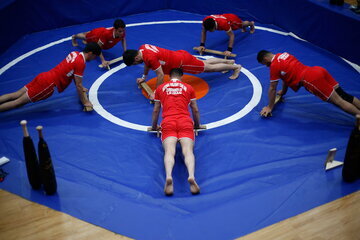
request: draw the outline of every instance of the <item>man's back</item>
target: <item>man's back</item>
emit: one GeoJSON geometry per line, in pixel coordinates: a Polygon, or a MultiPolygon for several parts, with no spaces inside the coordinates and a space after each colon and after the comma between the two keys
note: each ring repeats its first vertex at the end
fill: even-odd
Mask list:
{"type": "Polygon", "coordinates": [[[155,96],[155,101],[160,101],[163,109],[162,116],[164,120],[167,117],[177,117],[186,116],[190,117],[190,113],[188,107],[192,99],[196,99],[194,90],[191,85],[187,84],[176,79],[173,79],[168,82],[162,84],[156,89],[155,96]]]}

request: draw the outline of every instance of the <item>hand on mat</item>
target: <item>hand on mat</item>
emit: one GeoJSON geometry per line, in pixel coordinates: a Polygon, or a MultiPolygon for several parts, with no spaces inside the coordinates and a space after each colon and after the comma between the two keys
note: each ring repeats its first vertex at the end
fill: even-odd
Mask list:
{"type": "Polygon", "coordinates": [[[272,108],[271,110],[269,106],[264,106],[260,113],[260,115],[263,117],[268,117],[272,116],[272,108]]]}
{"type": "Polygon", "coordinates": [[[194,129],[207,129],[206,125],[200,125],[198,126],[194,126],[194,129]]]}
{"type": "Polygon", "coordinates": [[[84,107],[83,111],[88,112],[93,111],[93,106],[91,102],[90,101],[86,101],[88,102],[85,102],[83,106],[84,106],[84,107]]]}
{"type": "Polygon", "coordinates": [[[155,129],[151,126],[152,127],[148,127],[147,131],[161,131],[161,126],[157,125],[156,129],[155,129]]]}
{"type": "Polygon", "coordinates": [[[102,61],[103,68],[109,68],[109,63],[110,65],[109,61],[102,61]]]}

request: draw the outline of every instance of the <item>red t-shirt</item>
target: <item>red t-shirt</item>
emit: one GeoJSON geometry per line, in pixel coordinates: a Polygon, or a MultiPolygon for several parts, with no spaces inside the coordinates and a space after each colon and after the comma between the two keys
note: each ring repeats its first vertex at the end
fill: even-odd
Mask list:
{"type": "Polygon", "coordinates": [[[169,74],[170,70],[174,68],[179,68],[182,66],[183,60],[183,50],[175,51],[173,51],[165,49],[152,45],[148,44],[143,44],[145,45],[140,46],[139,50],[142,54],[143,60],[145,65],[155,71],[161,67],[164,73],[165,74],[169,74]]]}
{"type": "Polygon", "coordinates": [[[105,28],[101,27],[102,28],[98,28],[94,29],[91,31],[86,35],[86,40],[88,43],[91,42],[96,42],[96,43],[100,41],[103,44],[102,49],[109,49],[116,45],[117,43],[125,38],[125,30],[123,34],[123,35],[118,38],[115,38],[114,33],[114,29],[113,27],[109,28],[105,28]]]}
{"type": "Polygon", "coordinates": [[[216,24],[216,30],[221,30],[225,31],[236,30],[241,27],[242,21],[239,17],[234,14],[224,14],[220,15],[212,15],[208,16],[203,19],[203,23],[206,19],[211,18],[212,18],[215,20],[216,24]]]}
{"type": "Polygon", "coordinates": [[[292,55],[286,52],[276,54],[272,60],[270,67],[270,82],[277,81],[282,78],[286,85],[290,87],[295,91],[296,91],[300,88],[299,83],[303,78],[305,70],[309,67],[303,64],[292,55]]]}
{"type": "Polygon", "coordinates": [[[172,79],[168,82],[164,83],[156,88],[154,101],[160,101],[162,106],[162,118],[164,119],[168,117],[190,117],[190,113],[188,108],[191,100],[196,100],[195,92],[192,86],[179,80],[175,79],[172,79]]]}
{"type": "Polygon", "coordinates": [[[45,73],[49,75],[49,78],[53,79],[58,90],[58,92],[60,92],[64,91],[74,78],[74,76],[83,77],[84,70],[86,65],[85,62],[85,57],[83,53],[84,52],[80,52],[74,51],[75,52],[71,52],[63,61],[61,61],[56,67],[45,73]]]}

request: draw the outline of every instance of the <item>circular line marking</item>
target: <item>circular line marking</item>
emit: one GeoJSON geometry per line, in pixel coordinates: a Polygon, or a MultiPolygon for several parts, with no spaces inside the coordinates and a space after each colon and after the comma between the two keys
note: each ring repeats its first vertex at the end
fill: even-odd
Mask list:
{"type": "MultiPolygon", "coordinates": [[[[250,72],[246,69],[242,67],[242,72],[247,76],[253,85],[254,90],[252,98],[249,103],[241,110],[233,115],[222,120],[207,124],[209,129],[217,127],[221,125],[227,124],[232,122],[244,116],[252,110],[256,105],[252,107],[250,104],[250,102],[259,102],[261,95],[261,85],[257,78],[250,72]],[[260,90],[256,89],[260,87],[260,90]]],[[[110,121],[114,121],[118,123],[123,124],[133,129],[144,131],[147,131],[146,126],[132,123],[120,119],[114,120],[111,116],[99,103],[96,95],[94,91],[97,91],[100,85],[97,86],[94,82],[91,88],[89,94],[90,99],[96,100],[98,104],[94,109],[96,108],[110,121]]],[[[16,58],[1,68],[0,69],[0,75],[19,62],[28,57],[38,52],[58,44],[71,40],[71,37],[67,37],[50,43],[32,50],[16,58]]],[[[193,23],[197,24],[203,21],[177,20],[172,21],[162,21],[148,22],[127,24],[127,27],[141,26],[146,25],[164,24],[179,23],[193,23]]],[[[256,29],[270,32],[286,36],[290,36],[303,41],[307,41],[300,38],[294,34],[290,32],[284,32],[277,30],[259,26],[255,26],[256,29]]],[[[125,64],[122,64],[117,67],[112,69],[98,78],[96,82],[99,83],[99,78],[104,77],[101,83],[108,77],[113,73],[125,67],[125,64]]],[[[358,72],[360,73],[360,66],[353,63],[345,59],[341,58],[350,65],[358,72]]]]}
{"type": "MultiPolygon", "coordinates": [[[[149,126],[137,124],[132,123],[119,118],[113,115],[104,108],[100,103],[97,94],[99,88],[104,81],[110,76],[116,72],[126,67],[126,66],[123,62],[122,64],[108,71],[95,80],[89,91],[89,100],[93,103],[93,107],[96,112],[101,116],[113,123],[124,127],[136,130],[142,131],[146,131],[149,126]]],[[[261,98],[262,88],[259,80],[249,71],[242,66],[241,72],[245,74],[249,79],[253,86],[253,93],[252,97],[248,103],[241,110],[230,116],[224,119],[215,122],[209,123],[205,123],[208,129],[219,127],[233,122],[241,118],[247,114],[259,103],[261,98]]],[[[239,81],[237,80],[228,80],[231,81],[239,81]]],[[[210,58],[213,56],[207,56],[210,58]]],[[[200,57],[199,55],[195,57],[200,57]]]]}

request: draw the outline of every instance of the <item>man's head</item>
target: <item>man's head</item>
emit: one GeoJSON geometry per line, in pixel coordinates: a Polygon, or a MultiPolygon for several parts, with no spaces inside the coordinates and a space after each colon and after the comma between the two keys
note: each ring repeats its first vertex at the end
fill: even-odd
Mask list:
{"type": "Polygon", "coordinates": [[[98,44],[94,42],[89,42],[91,43],[87,43],[83,51],[86,55],[87,56],[86,59],[88,61],[94,60],[95,58],[101,54],[101,48],[98,44]]]}
{"type": "Polygon", "coordinates": [[[208,31],[212,32],[216,30],[215,27],[216,29],[216,24],[214,19],[212,18],[208,18],[204,21],[203,22],[203,26],[206,31],[208,31]]]}
{"type": "Polygon", "coordinates": [[[181,79],[182,75],[183,77],[183,72],[181,68],[173,68],[170,72],[170,78],[173,79],[171,78],[181,79]]]}
{"type": "Polygon", "coordinates": [[[258,52],[257,57],[257,61],[262,64],[267,66],[268,67],[269,67],[273,58],[274,54],[266,50],[262,50],[258,52]]]}
{"type": "Polygon", "coordinates": [[[124,21],[120,19],[116,19],[114,22],[113,26],[114,28],[115,37],[119,37],[123,35],[124,34],[126,25],[125,25],[124,21]]]}
{"type": "Polygon", "coordinates": [[[143,61],[141,53],[137,50],[133,50],[129,49],[131,50],[126,50],[123,54],[123,59],[124,63],[128,66],[135,65],[142,63],[143,61]]]}

